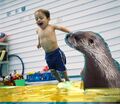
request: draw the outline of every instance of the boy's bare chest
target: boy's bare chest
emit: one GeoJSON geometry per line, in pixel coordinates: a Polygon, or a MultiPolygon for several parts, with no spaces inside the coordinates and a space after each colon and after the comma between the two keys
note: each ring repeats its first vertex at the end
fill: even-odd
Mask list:
{"type": "Polygon", "coordinates": [[[55,31],[49,30],[45,31],[43,31],[40,33],[40,37],[41,39],[46,38],[52,38],[50,37],[54,36],[55,33],[53,32],[55,31]]]}
{"type": "Polygon", "coordinates": [[[46,38],[51,36],[52,34],[52,32],[50,31],[44,31],[42,32],[41,32],[40,36],[41,38],[45,38],[46,36],[46,38]]]}

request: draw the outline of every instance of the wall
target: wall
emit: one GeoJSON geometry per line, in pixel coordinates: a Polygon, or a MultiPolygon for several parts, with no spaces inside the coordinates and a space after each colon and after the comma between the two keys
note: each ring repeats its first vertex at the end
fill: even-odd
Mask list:
{"type": "MultiPolygon", "coordinates": [[[[35,31],[36,31],[37,26],[35,23],[33,12],[39,8],[44,8],[50,10],[51,14],[51,23],[59,25],[63,25],[66,26],[73,31],[82,30],[87,30],[94,31],[100,33],[108,44],[110,48],[113,57],[119,62],[120,62],[120,12],[120,0],[5,0],[2,2],[0,2],[0,31],[4,32],[10,35],[8,39],[9,47],[9,54],[16,54],[20,56],[23,60],[25,64],[25,73],[32,71],[40,71],[46,64],[44,58],[44,53],[43,49],[39,49],[39,51],[36,47],[37,43],[37,36],[35,31]]],[[[84,58],[82,54],[70,48],[65,44],[64,39],[66,33],[60,32],[61,31],[56,31],[57,33],[57,37],[60,48],[65,52],[67,59],[67,65],[66,65],[68,69],[69,75],[79,75],[80,71],[84,66],[84,58]]],[[[20,63],[17,59],[13,58],[15,59],[11,59],[10,66],[9,70],[12,71],[15,69],[21,71],[21,65],[20,63]]]]}

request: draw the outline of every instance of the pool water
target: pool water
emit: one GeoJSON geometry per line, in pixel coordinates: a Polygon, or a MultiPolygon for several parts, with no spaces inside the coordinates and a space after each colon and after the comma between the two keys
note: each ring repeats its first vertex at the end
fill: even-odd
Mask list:
{"type": "MultiPolygon", "coordinates": [[[[64,102],[64,104],[68,103],[72,104],[72,102],[80,102],[78,103],[81,104],[92,104],[87,102],[120,102],[120,90],[119,88],[109,89],[89,89],[83,90],[81,86],[81,81],[74,81],[72,87],[66,88],[59,88],[57,87],[57,83],[47,83],[39,84],[32,86],[31,85],[25,86],[21,86],[5,87],[1,87],[0,90],[0,102],[46,102],[45,104],[47,104],[48,101],[49,103],[50,104],[54,103],[52,102],[56,102],[60,103],[64,102]],[[87,103],[80,103],[81,102],[85,102],[87,103]]],[[[16,104],[18,103],[15,103],[16,104]]]]}

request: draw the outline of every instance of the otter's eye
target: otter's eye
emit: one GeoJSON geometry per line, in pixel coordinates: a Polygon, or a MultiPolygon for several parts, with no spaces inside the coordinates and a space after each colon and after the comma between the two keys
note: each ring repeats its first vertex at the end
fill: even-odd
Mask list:
{"type": "Polygon", "coordinates": [[[75,40],[78,41],[80,40],[78,36],[74,36],[75,40]]]}
{"type": "Polygon", "coordinates": [[[89,43],[91,43],[91,44],[95,42],[91,39],[89,39],[89,43]]]}

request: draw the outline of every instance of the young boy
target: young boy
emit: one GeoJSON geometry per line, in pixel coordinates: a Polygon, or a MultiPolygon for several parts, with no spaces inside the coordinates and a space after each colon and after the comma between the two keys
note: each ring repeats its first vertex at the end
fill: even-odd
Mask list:
{"type": "Polygon", "coordinates": [[[65,62],[66,58],[64,54],[60,49],[58,45],[56,37],[55,30],[58,30],[69,33],[71,31],[66,28],[61,26],[58,26],[49,24],[50,18],[50,12],[48,10],[42,9],[38,9],[40,10],[35,11],[35,14],[34,12],[36,22],[39,28],[37,29],[38,39],[38,43],[37,48],[43,47],[41,48],[43,48],[45,52],[45,56],[46,62],[47,63],[49,68],[51,71],[51,72],[59,82],[63,82],[63,81],[60,76],[58,72],[58,71],[61,72],[63,77],[64,77],[65,81],[69,81],[69,79],[67,75],[66,67],[65,66],[65,62]]]}

